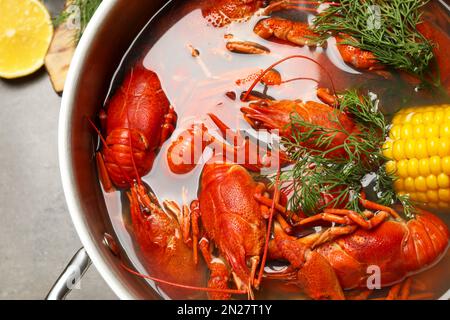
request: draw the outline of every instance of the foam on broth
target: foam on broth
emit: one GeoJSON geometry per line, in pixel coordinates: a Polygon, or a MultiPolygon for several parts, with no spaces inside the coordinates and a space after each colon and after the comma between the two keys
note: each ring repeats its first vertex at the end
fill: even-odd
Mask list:
{"type": "MultiPolygon", "coordinates": [[[[383,110],[387,116],[404,106],[422,105],[449,102],[448,97],[416,92],[415,87],[405,82],[399,74],[393,74],[393,79],[388,81],[374,74],[362,73],[346,65],[335,48],[333,39],[329,40],[327,49],[300,47],[264,40],[253,33],[253,27],[262,17],[256,15],[244,23],[235,23],[223,28],[215,28],[209,25],[201,13],[201,1],[171,1],[157,16],[153,17],[126,55],[111,84],[111,96],[120,84],[124,75],[137,61],[141,61],[145,67],[157,73],[164,89],[179,118],[176,131],[162,147],[150,173],[143,178],[161,201],[168,199],[183,203],[189,203],[197,197],[198,183],[202,167],[198,166],[193,172],[183,175],[172,174],[168,167],[166,157],[167,149],[179,133],[196,121],[203,121],[210,128],[215,128],[206,114],[214,113],[231,128],[250,129],[239,110],[242,105],[238,97],[252,82],[237,86],[236,80],[244,78],[287,56],[300,54],[308,56],[318,61],[331,73],[337,90],[355,87],[368,88],[380,98],[383,110]],[[242,55],[228,52],[225,46],[229,34],[233,34],[233,39],[257,42],[271,50],[271,55],[242,55]],[[238,98],[234,102],[224,94],[233,90],[238,98]],[[199,57],[193,57],[191,53],[193,48],[199,51],[199,57]]],[[[120,243],[132,263],[139,272],[151,274],[151,270],[147,270],[139,258],[140,254],[138,247],[134,245],[128,210],[128,201],[122,192],[105,194],[105,200],[112,225],[120,243]]],[[[330,81],[317,65],[305,60],[296,59],[288,61],[277,67],[284,80],[301,77],[317,79],[322,87],[330,87],[330,81]]],[[[267,94],[277,99],[317,100],[315,93],[316,83],[304,80],[270,88],[267,94]]],[[[260,299],[305,299],[297,288],[275,281],[266,281],[256,297],[260,299]]],[[[432,285],[437,298],[450,287],[450,275],[448,271],[450,258],[448,254],[438,266],[420,276],[432,285]]],[[[297,20],[308,21],[313,15],[300,12],[284,12],[276,15],[286,15],[297,20]]],[[[449,213],[443,213],[447,222],[449,213]]],[[[263,87],[259,86],[255,90],[262,91],[263,87]]],[[[171,298],[161,292],[163,298],[171,298]]],[[[207,151],[205,160],[211,155],[207,151]]],[[[149,282],[157,291],[157,286],[149,282]]]]}

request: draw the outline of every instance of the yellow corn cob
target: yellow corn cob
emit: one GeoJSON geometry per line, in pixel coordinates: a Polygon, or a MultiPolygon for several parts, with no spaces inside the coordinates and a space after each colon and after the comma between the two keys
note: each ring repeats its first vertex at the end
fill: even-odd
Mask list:
{"type": "Polygon", "coordinates": [[[437,209],[448,209],[450,205],[450,105],[440,105],[403,109],[394,116],[389,134],[389,138],[384,145],[383,150],[384,155],[391,160],[386,165],[386,170],[398,177],[394,185],[397,194],[409,194],[411,199],[426,207],[437,209]]]}

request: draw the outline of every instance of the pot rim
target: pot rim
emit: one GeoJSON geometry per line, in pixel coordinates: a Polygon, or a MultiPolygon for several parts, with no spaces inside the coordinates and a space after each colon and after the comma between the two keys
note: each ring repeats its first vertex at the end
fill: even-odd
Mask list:
{"type": "Polygon", "coordinates": [[[99,30],[114,7],[119,0],[104,0],[100,5],[84,32],[77,47],[69,69],[62,99],[59,118],[58,137],[58,145],[59,165],[63,188],[69,212],[77,233],[81,241],[93,263],[103,278],[113,291],[119,298],[128,300],[134,298],[130,293],[124,283],[118,280],[111,270],[109,266],[102,257],[98,245],[91,238],[89,232],[88,227],[83,219],[83,210],[74,187],[74,181],[72,161],[72,157],[69,144],[70,140],[71,117],[74,105],[75,95],[76,90],[80,77],[79,72],[84,64],[90,45],[96,37],[97,30],[99,30]]]}

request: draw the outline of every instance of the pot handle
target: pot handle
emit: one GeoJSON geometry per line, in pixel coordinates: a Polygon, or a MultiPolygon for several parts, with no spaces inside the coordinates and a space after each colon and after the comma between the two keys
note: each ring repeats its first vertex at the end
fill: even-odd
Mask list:
{"type": "Polygon", "coordinates": [[[74,256],[64,270],[55,283],[46,297],[46,300],[64,300],[69,293],[75,288],[79,285],[79,281],[88,269],[92,262],[84,248],[81,248],[74,256]]]}

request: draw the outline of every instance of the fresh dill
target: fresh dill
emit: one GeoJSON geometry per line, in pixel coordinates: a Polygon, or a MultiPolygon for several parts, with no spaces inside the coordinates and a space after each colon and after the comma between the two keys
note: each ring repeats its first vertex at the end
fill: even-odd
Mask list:
{"type": "Polygon", "coordinates": [[[404,214],[407,218],[413,218],[416,211],[414,205],[414,204],[408,195],[396,195],[394,189],[393,183],[397,177],[394,175],[386,172],[385,165],[378,170],[377,175],[376,183],[374,189],[377,194],[378,198],[378,202],[383,205],[389,206],[393,203],[393,199],[395,199],[403,206],[404,214]]]}
{"type": "Polygon", "coordinates": [[[75,23],[80,24],[75,28],[77,28],[77,32],[74,40],[76,45],[78,43],[88,24],[95,12],[103,0],[72,0],[68,2],[66,7],[54,20],[54,25],[58,26],[72,19],[75,23]]]}
{"type": "Polygon", "coordinates": [[[380,63],[390,67],[408,72],[421,78],[425,75],[434,57],[433,52],[433,45],[415,28],[422,20],[421,8],[430,0],[340,0],[337,5],[331,5],[314,19],[314,30],[321,35],[322,41],[332,35],[343,34],[347,36],[342,43],[372,52],[380,63]]]}
{"type": "Polygon", "coordinates": [[[395,192],[393,186],[396,176],[386,173],[385,164],[388,160],[384,157],[382,147],[387,135],[387,125],[384,115],[378,109],[378,100],[368,95],[362,95],[355,90],[350,90],[339,95],[339,107],[329,120],[339,124],[339,113],[345,112],[351,116],[355,123],[355,130],[349,133],[342,125],[332,129],[305,121],[296,112],[291,115],[290,127],[292,134],[290,138],[283,139],[282,143],[288,155],[293,162],[292,166],[284,170],[281,175],[281,180],[284,190],[290,194],[289,207],[294,211],[301,210],[307,214],[315,214],[327,207],[343,207],[361,213],[360,199],[364,189],[362,181],[370,172],[377,176],[375,189],[379,198],[378,202],[384,205],[390,205],[399,202],[404,206],[404,212],[406,216],[411,217],[413,212],[412,206],[407,197],[399,197],[395,192]],[[339,145],[332,144],[333,140],[338,134],[344,134],[348,137],[339,145]],[[332,154],[339,150],[343,151],[340,157],[332,154]],[[330,200],[326,203],[322,200],[327,197],[330,200]]]}

